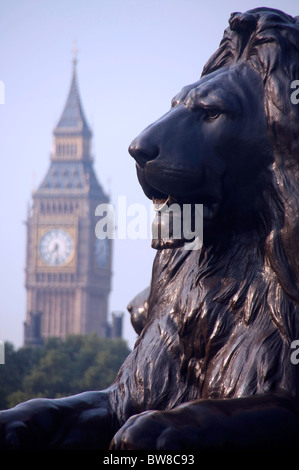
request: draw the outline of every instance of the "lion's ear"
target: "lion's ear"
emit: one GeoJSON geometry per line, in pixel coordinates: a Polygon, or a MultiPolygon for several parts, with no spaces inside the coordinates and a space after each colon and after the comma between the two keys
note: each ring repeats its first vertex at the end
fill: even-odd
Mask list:
{"type": "Polygon", "coordinates": [[[251,13],[243,13],[235,12],[237,13],[232,13],[230,18],[229,21],[230,29],[238,33],[250,33],[255,30],[257,23],[257,16],[251,13]]]}

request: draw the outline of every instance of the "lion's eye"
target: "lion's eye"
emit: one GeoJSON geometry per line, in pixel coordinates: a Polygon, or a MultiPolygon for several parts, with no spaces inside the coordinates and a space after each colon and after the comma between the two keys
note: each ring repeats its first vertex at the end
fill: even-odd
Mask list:
{"type": "Polygon", "coordinates": [[[221,114],[219,110],[215,109],[205,109],[205,114],[204,119],[208,121],[216,120],[221,114]]]}

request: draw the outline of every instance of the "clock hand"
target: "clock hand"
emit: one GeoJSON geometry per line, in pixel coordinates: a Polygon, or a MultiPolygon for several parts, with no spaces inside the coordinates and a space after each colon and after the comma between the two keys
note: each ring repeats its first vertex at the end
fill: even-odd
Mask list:
{"type": "Polygon", "coordinates": [[[56,259],[56,264],[59,264],[59,258],[60,252],[59,247],[60,249],[59,243],[56,243],[56,256],[55,261],[56,259]]]}
{"type": "Polygon", "coordinates": [[[51,250],[51,254],[53,254],[57,251],[58,251],[59,246],[57,242],[54,246],[55,247],[51,250]]]}
{"type": "Polygon", "coordinates": [[[55,243],[55,244],[50,253],[51,253],[51,255],[54,259],[53,261],[57,264],[59,264],[59,243],[55,243]]]}

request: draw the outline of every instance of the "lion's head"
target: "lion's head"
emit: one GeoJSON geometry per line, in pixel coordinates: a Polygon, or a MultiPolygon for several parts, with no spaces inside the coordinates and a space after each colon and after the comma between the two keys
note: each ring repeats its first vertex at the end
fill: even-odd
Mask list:
{"type": "MultiPolygon", "coordinates": [[[[170,195],[169,200],[181,203],[196,203],[204,205],[204,239],[209,240],[212,234],[217,232],[217,236],[229,232],[255,226],[262,207],[264,180],[270,177],[268,169],[273,159],[273,151],[268,132],[266,114],[264,108],[264,89],[261,77],[247,62],[243,61],[229,66],[224,66],[203,77],[199,82],[183,89],[173,100],[171,110],[160,119],[150,126],[131,144],[130,151],[136,160],[139,180],[147,196],[162,204],[170,195]]],[[[163,240],[159,240],[158,248],[164,248],[163,240]]]]}
{"type": "MultiPolygon", "coordinates": [[[[146,195],[156,203],[203,204],[204,234],[204,244],[227,245],[227,238],[239,240],[257,235],[259,242],[265,249],[271,264],[279,271],[279,264],[285,264],[284,257],[288,260],[298,284],[299,280],[299,262],[298,255],[299,233],[299,106],[293,104],[291,98],[293,81],[299,78],[299,20],[280,11],[267,8],[259,8],[243,13],[233,13],[229,21],[230,26],[225,32],[219,48],[206,64],[200,80],[186,87],[173,99],[170,111],[145,129],[131,144],[129,150],[136,161],[138,179],[146,195]],[[284,247],[284,254],[278,247],[284,247]]],[[[177,240],[160,240],[154,242],[154,248],[174,248],[180,245],[177,240]]],[[[298,286],[293,282],[288,285],[289,292],[298,299],[298,286]]]]}
{"type": "MultiPolygon", "coordinates": [[[[212,335],[217,324],[220,335],[217,339],[217,355],[211,345],[206,344],[205,351],[213,351],[221,364],[220,370],[231,351],[240,347],[240,332],[236,333],[240,321],[253,327],[244,330],[244,344],[255,362],[255,345],[259,330],[264,332],[266,318],[270,321],[267,336],[268,375],[270,383],[286,381],[281,371],[289,369],[289,343],[299,337],[299,106],[292,104],[292,82],[299,79],[299,20],[277,10],[260,8],[243,13],[233,13],[218,49],[205,66],[200,80],[186,87],[173,99],[171,110],[143,131],[132,143],[129,150],[136,161],[138,179],[146,195],[156,203],[203,204],[203,246],[198,253],[185,253],[179,247],[185,240],[159,239],[153,245],[159,249],[154,266],[154,274],[148,312],[154,311],[156,303],[161,311],[168,300],[173,303],[176,291],[179,335],[187,339],[186,348],[198,343],[198,329],[195,325],[209,315],[212,335]],[[280,353],[284,365],[277,368],[276,359],[280,353]],[[179,285],[177,274],[180,268],[184,276],[179,285]],[[280,341],[272,330],[273,323],[279,332],[280,341]],[[165,252],[164,248],[176,248],[165,252]],[[167,295],[170,299],[160,300],[167,295]]],[[[237,367],[231,355],[231,371],[240,367],[240,375],[232,372],[241,389],[247,380],[248,390],[254,391],[256,380],[248,372],[247,379],[239,379],[244,372],[242,360],[237,367]]],[[[198,352],[184,352],[185,359],[189,355],[189,362],[197,361],[198,352]]],[[[222,388],[224,374],[222,370],[217,387],[222,388]]],[[[261,361],[255,370],[261,367],[265,358],[261,356],[257,361],[261,361]]]]}

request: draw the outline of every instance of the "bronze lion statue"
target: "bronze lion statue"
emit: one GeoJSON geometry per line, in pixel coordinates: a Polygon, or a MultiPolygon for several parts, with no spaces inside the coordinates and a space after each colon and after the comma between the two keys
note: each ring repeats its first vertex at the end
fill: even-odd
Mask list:
{"type": "Polygon", "coordinates": [[[299,109],[291,98],[293,81],[299,78],[299,20],[277,10],[258,8],[247,12],[232,14],[219,48],[206,64],[200,80],[186,87],[173,99],[171,108],[165,115],[149,126],[132,142],[129,151],[136,161],[138,179],[146,195],[159,206],[174,201],[180,206],[203,204],[203,244],[199,250],[186,250],[182,239],[156,239],[153,246],[158,250],[154,261],[150,293],[139,320],[134,306],[134,323],[140,335],[132,352],[124,362],[115,381],[107,390],[89,392],[62,399],[34,399],[0,413],[0,447],[4,449],[114,449],[160,450],[261,449],[294,447],[299,437],[299,365],[292,361],[293,345],[299,338],[299,109]]]}

